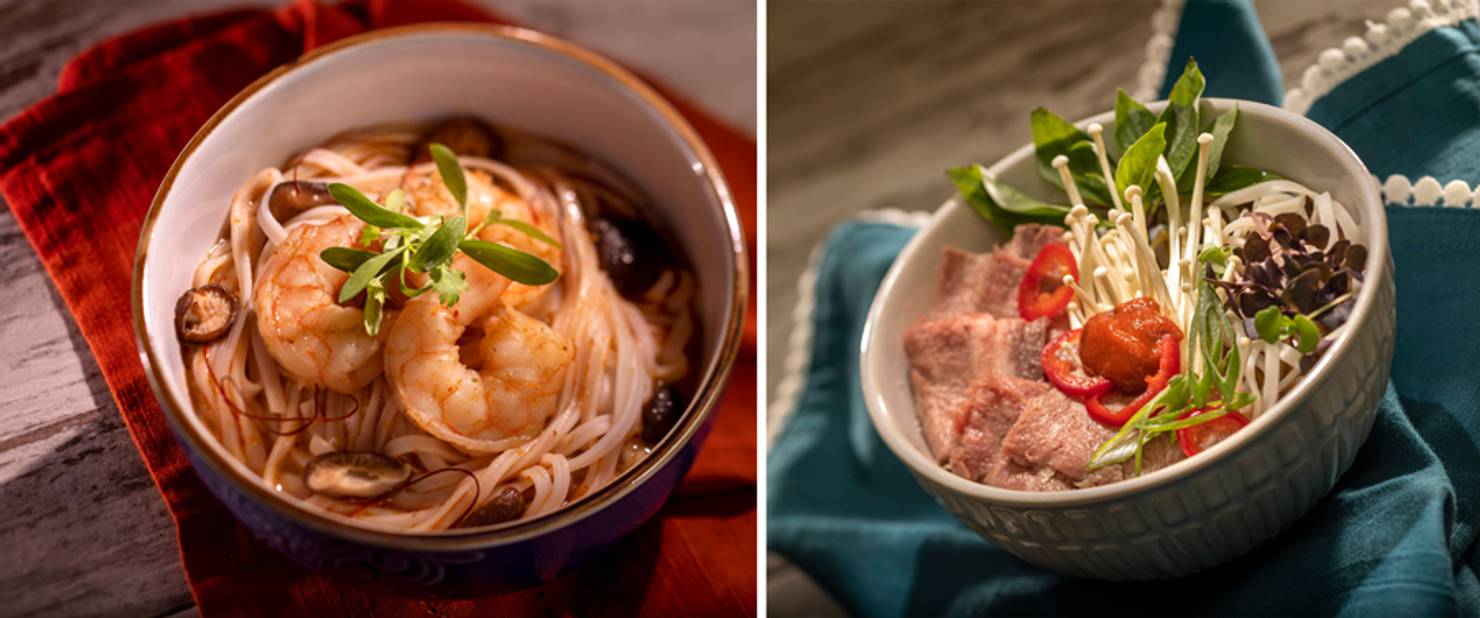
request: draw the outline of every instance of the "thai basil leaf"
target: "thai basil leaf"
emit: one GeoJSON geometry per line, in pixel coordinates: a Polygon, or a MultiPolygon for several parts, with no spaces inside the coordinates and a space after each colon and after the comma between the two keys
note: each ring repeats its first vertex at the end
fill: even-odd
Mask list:
{"type": "Polygon", "coordinates": [[[1047,218],[1061,225],[1071,207],[1051,204],[1037,200],[1011,186],[996,180],[994,176],[979,169],[985,191],[995,204],[1002,209],[1023,217],[1037,218],[1047,218]]]}
{"type": "Polygon", "coordinates": [[[320,260],[339,270],[352,273],[365,261],[374,257],[376,253],[345,247],[330,247],[320,252],[320,260]]]}
{"type": "Polygon", "coordinates": [[[394,259],[400,255],[401,251],[389,251],[368,259],[355,269],[340,291],[337,302],[343,303],[353,298],[368,287],[371,281],[378,278],[394,259]]]}
{"type": "Polygon", "coordinates": [[[1205,79],[1195,60],[1190,57],[1184,68],[1184,72],[1174,84],[1173,88],[1169,94],[1168,99],[1170,105],[1186,107],[1194,105],[1198,100],[1203,92],[1206,84],[1205,79]]]}
{"type": "Polygon", "coordinates": [[[559,276],[559,272],[543,260],[528,253],[497,243],[471,239],[465,239],[459,244],[459,248],[470,257],[494,271],[516,282],[531,285],[541,285],[552,282],[559,276]]]}
{"type": "Polygon", "coordinates": [[[1132,98],[1122,89],[1118,89],[1115,110],[1115,138],[1117,147],[1122,154],[1137,140],[1156,123],[1156,116],[1143,105],[1132,98]]]}
{"type": "Polygon", "coordinates": [[[1150,191],[1157,162],[1166,146],[1165,136],[1166,124],[1157,123],[1128,148],[1122,157],[1116,171],[1116,189],[1122,196],[1131,185],[1139,186],[1144,190],[1150,191]]]}
{"type": "Polygon", "coordinates": [[[436,230],[414,253],[406,266],[413,272],[422,273],[451,259],[455,252],[466,231],[466,218],[462,216],[457,216],[450,219],[436,230]]]}
{"type": "Polygon", "coordinates": [[[1015,226],[1027,222],[995,204],[985,190],[977,165],[948,168],[947,175],[956,187],[961,196],[973,210],[1004,233],[1010,235],[1015,226]]]}
{"type": "MultiPolygon", "coordinates": [[[[1067,153],[1071,175],[1086,204],[1105,206],[1111,204],[1107,180],[1102,175],[1094,145],[1091,141],[1080,141],[1071,145],[1067,153]]],[[[1113,170],[1116,163],[1111,160],[1113,170]]]]}
{"type": "Polygon", "coordinates": [[[1179,177],[1195,157],[1197,150],[1197,139],[1200,129],[1198,103],[1205,86],[1205,80],[1194,60],[1189,59],[1183,74],[1175,83],[1168,100],[1168,104],[1157,121],[1168,124],[1166,157],[1174,177],[1179,177]]]}
{"type": "Polygon", "coordinates": [[[1010,234],[1015,226],[1027,223],[1037,223],[1062,226],[1069,207],[1040,202],[1014,188],[998,181],[977,164],[949,169],[948,175],[968,204],[980,215],[1006,233],[1010,234]]]}
{"type": "Polygon", "coordinates": [[[463,170],[455,154],[447,147],[439,143],[434,143],[429,146],[429,150],[441,177],[444,183],[459,205],[465,209],[467,201],[467,185],[463,170]]]}
{"type": "Polygon", "coordinates": [[[1086,202],[1095,205],[1106,205],[1110,203],[1105,181],[1099,169],[1098,160],[1093,151],[1091,138],[1072,124],[1043,108],[1037,108],[1032,112],[1030,119],[1038,171],[1043,178],[1056,187],[1064,188],[1058,172],[1052,165],[1052,161],[1061,154],[1069,157],[1069,170],[1074,177],[1086,202]],[[1087,146],[1078,146],[1082,142],[1087,146]]]}
{"type": "Polygon", "coordinates": [[[1269,171],[1257,168],[1230,165],[1221,168],[1216,176],[1210,175],[1210,179],[1204,189],[1205,199],[1211,200],[1231,192],[1264,182],[1284,179],[1280,175],[1269,171]]]}
{"type": "Polygon", "coordinates": [[[1239,111],[1236,103],[1230,110],[1216,118],[1213,124],[1211,132],[1213,139],[1209,147],[1208,164],[1206,174],[1209,179],[1214,178],[1220,166],[1223,151],[1227,144],[1230,135],[1236,124],[1239,111]]]}
{"type": "MultiPolygon", "coordinates": [[[[1220,166],[1223,151],[1237,120],[1238,110],[1236,105],[1233,109],[1217,117],[1207,131],[1212,135],[1212,141],[1209,146],[1208,166],[1206,172],[1204,189],[1206,194],[1207,182],[1214,178],[1220,166]]],[[[1193,190],[1196,178],[1196,166],[1193,162],[1181,174],[1178,179],[1179,190],[1184,193],[1189,193],[1193,190]]]]}
{"type": "Polygon", "coordinates": [[[383,208],[371,200],[357,189],[345,183],[330,183],[328,190],[338,203],[350,211],[353,215],[369,224],[383,228],[400,228],[417,229],[424,226],[421,222],[409,216],[383,208]]]}

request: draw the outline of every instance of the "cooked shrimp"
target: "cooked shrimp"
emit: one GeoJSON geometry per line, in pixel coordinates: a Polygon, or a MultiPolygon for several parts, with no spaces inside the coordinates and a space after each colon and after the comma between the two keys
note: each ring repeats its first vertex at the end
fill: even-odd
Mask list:
{"type": "Polygon", "coordinates": [[[430,434],[472,454],[500,451],[536,435],[554,412],[574,353],[572,344],[547,325],[503,304],[500,299],[509,281],[463,255],[454,260],[454,267],[465,273],[469,286],[453,309],[444,306],[432,295],[421,296],[407,303],[386,340],[385,360],[387,377],[404,406],[406,416],[430,434]],[[482,365],[476,370],[463,363],[459,343],[470,325],[481,324],[483,337],[474,351],[482,365]]]}
{"type": "MultiPolygon", "coordinates": [[[[470,229],[482,224],[491,212],[497,211],[503,219],[516,220],[533,225],[558,242],[562,240],[559,223],[552,214],[541,212],[516,194],[508,191],[496,184],[487,173],[480,170],[467,170],[466,175],[468,186],[468,225],[470,229]]],[[[408,173],[402,188],[408,195],[412,212],[418,216],[449,215],[459,212],[459,207],[436,171],[431,170],[408,173]]],[[[537,256],[559,271],[564,272],[560,248],[534,238],[523,232],[504,225],[488,225],[478,233],[482,240],[501,243],[537,256]]],[[[518,309],[525,309],[539,299],[553,284],[533,286],[513,282],[502,295],[503,303],[518,309]]]]}
{"type": "MultiPolygon", "coordinates": [[[[353,245],[364,224],[352,216],[344,215],[321,225],[303,225],[292,229],[261,271],[254,293],[256,324],[270,354],[283,370],[302,381],[323,386],[339,393],[352,393],[368,385],[382,372],[381,348],[386,329],[377,338],[366,334],[361,309],[337,304],[337,294],[349,275],[322,262],[318,254],[328,247],[353,245]]],[[[388,310],[384,324],[390,325],[395,317],[388,310]]]]}

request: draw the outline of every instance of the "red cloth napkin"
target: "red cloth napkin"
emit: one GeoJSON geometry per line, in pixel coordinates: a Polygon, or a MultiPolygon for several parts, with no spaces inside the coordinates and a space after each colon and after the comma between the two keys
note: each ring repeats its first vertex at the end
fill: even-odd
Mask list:
{"type": "MultiPolygon", "coordinates": [[[[656,518],[616,549],[539,589],[471,601],[414,601],[340,584],[301,570],[254,539],[207,491],[186,462],[147,385],[132,336],[129,307],[131,265],[142,219],[164,174],[190,137],[220,105],[259,76],[316,46],[368,29],[424,21],[472,20],[498,22],[499,18],[456,0],[397,2],[366,0],[328,7],[301,2],[279,10],[235,10],[159,25],[112,39],[77,56],[62,72],[57,93],[10,120],[0,130],[0,190],[55,283],[96,358],[129,429],[176,522],[183,564],[198,605],[206,615],[440,615],[601,614],[685,615],[754,614],[756,605],[755,484],[755,312],[751,304],[740,360],[710,436],[683,485],[656,518]]],[[[754,142],[680,99],[666,93],[712,148],[731,185],[754,256],[756,159],[754,142]]]]}

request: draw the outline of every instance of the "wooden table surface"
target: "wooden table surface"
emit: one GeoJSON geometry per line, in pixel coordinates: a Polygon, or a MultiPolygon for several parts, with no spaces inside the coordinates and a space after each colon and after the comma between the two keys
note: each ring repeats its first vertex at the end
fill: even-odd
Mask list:
{"type": "MultiPolygon", "coordinates": [[[[933,211],[954,192],[943,171],[969,160],[989,164],[1029,141],[1028,113],[1040,104],[1071,120],[1109,109],[1117,86],[1133,92],[1157,0],[903,1],[772,0],[768,3],[767,82],[767,382],[769,402],[782,378],[799,278],[814,247],[837,222],[860,210],[887,208],[933,211]]],[[[1404,0],[1255,0],[1260,17],[1273,43],[1288,88],[1324,49],[1365,32],[1365,19],[1380,19],[1404,0]]],[[[774,615],[818,615],[838,612],[803,575],[774,555],[768,562],[768,604],[774,615]]]]}
{"type": "MultiPolygon", "coordinates": [[[[0,358],[0,553],[0,615],[145,615],[194,614],[194,607],[179,563],[172,522],[121,421],[100,372],[60,298],[8,209],[0,209],[0,306],[0,338],[8,352],[0,358]]],[[[511,19],[593,47],[661,79],[735,125],[753,132],[756,120],[754,0],[709,0],[681,3],[665,0],[547,0],[486,0],[511,19]]],[[[8,118],[53,91],[60,68],[70,58],[101,39],[158,21],[230,6],[282,3],[262,0],[0,1],[0,30],[7,39],[0,47],[0,118],[8,118]]]]}

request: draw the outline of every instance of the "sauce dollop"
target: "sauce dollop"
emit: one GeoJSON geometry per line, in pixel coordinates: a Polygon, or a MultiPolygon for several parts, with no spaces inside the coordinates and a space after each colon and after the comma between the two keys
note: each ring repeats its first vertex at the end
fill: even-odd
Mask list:
{"type": "Polygon", "coordinates": [[[1183,336],[1176,324],[1164,317],[1158,304],[1152,299],[1143,297],[1130,300],[1115,307],[1112,311],[1098,314],[1090,318],[1083,327],[1080,344],[1080,357],[1086,372],[1109,379],[1120,392],[1131,395],[1142,393],[1147,388],[1146,378],[1157,373],[1160,363],[1159,340],[1168,335],[1179,339],[1183,336]]]}

